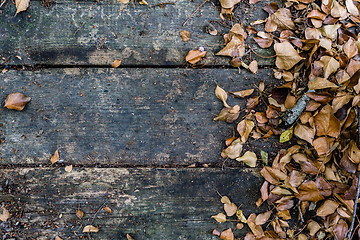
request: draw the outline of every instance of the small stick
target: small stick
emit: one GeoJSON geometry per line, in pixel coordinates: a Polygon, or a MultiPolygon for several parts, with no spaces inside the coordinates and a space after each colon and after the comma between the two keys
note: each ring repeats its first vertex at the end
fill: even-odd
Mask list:
{"type": "Polygon", "coordinates": [[[85,22],[83,22],[81,26],[75,31],[73,36],[75,37],[75,36],[78,32],[85,24],[85,22]]]}
{"type": "MultiPolygon", "coordinates": [[[[354,207],[352,219],[351,226],[347,236],[348,239],[350,240],[352,236],[352,233],[353,231],[356,218],[357,205],[359,200],[360,190],[360,170],[358,173],[358,177],[357,190],[355,199],[354,203],[354,207]]],[[[360,109],[358,107],[358,133],[360,136],[360,123],[359,118],[360,120],[360,115],[359,111],[360,109]]]]}
{"type": "Polygon", "coordinates": [[[205,0],[202,4],[198,6],[198,7],[191,15],[183,24],[182,26],[185,26],[187,22],[191,19],[196,12],[209,0],[205,0]]]}
{"type": "Polygon", "coordinates": [[[255,52],[253,48],[250,46],[248,46],[254,54],[262,58],[272,58],[276,57],[276,54],[271,56],[263,56],[255,52]]]}
{"type": "Polygon", "coordinates": [[[175,5],[175,3],[171,2],[163,2],[165,3],[161,3],[150,6],[153,7],[157,7],[155,6],[164,7],[166,5],[175,5]]]}
{"type": "Polygon", "coordinates": [[[0,8],[6,3],[6,0],[5,0],[1,3],[0,8]]]}

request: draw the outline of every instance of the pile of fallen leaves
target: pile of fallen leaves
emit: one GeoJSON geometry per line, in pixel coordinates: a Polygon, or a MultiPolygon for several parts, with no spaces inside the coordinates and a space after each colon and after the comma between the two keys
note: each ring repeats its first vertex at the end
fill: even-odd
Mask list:
{"type": "MultiPolygon", "coordinates": [[[[277,3],[271,3],[263,8],[269,15],[267,19],[255,21],[253,25],[264,24],[263,31],[258,31],[252,26],[244,27],[240,24],[234,24],[228,35],[224,35],[226,46],[218,54],[232,57],[232,66],[243,66],[242,59],[246,50],[244,40],[250,35],[261,48],[268,48],[272,46],[276,54],[274,77],[284,82],[281,86],[273,89],[265,101],[267,107],[266,111],[257,111],[256,107],[264,97],[264,83],[259,84],[259,96],[253,96],[254,88],[229,93],[238,98],[248,97],[246,109],[240,109],[239,105],[231,106],[227,104],[228,93],[220,87],[216,87],[215,94],[223,103],[224,107],[215,119],[230,123],[238,121],[241,112],[247,113],[237,124],[237,135],[225,140],[226,147],[222,152],[222,157],[238,160],[251,167],[258,165],[256,153],[248,151],[242,154],[243,146],[249,138],[262,139],[279,134],[281,142],[292,141],[291,148],[279,150],[270,167],[264,161],[261,173],[265,180],[260,190],[262,196],[255,204],[259,206],[266,202],[271,210],[261,214],[252,213],[246,218],[233,202],[227,198],[222,200],[225,212],[212,216],[217,222],[229,221],[229,217],[234,217],[249,227],[251,231],[246,235],[245,240],[256,239],[348,239],[354,206],[358,181],[357,173],[360,169],[360,151],[358,145],[358,108],[360,104],[360,58],[359,54],[360,42],[359,28],[360,18],[360,3],[351,1],[325,0],[320,1],[308,0],[292,0],[279,7],[277,3]]],[[[219,0],[223,8],[222,14],[230,14],[238,1],[219,0]]],[[[214,234],[225,240],[235,239],[231,229],[221,232],[214,230],[214,234]]],[[[360,237],[359,222],[357,218],[353,235],[360,237]]]]}

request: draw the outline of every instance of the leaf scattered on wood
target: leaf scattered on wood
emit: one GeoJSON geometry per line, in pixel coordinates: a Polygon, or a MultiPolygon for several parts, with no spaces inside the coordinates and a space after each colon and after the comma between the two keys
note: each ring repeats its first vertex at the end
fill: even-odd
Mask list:
{"type": "Polygon", "coordinates": [[[112,211],[110,207],[107,206],[103,208],[106,212],[111,213],[112,213],[112,211]]]}
{"type": "Polygon", "coordinates": [[[59,153],[58,148],[53,155],[50,160],[52,164],[53,164],[59,161],[59,153]]]}
{"type": "Polygon", "coordinates": [[[24,11],[26,11],[30,4],[30,0],[15,0],[16,8],[17,10],[15,15],[16,15],[21,12],[24,11]]]}
{"type": "Polygon", "coordinates": [[[182,40],[182,41],[186,42],[190,40],[190,32],[185,30],[181,30],[180,32],[180,36],[182,40]]]}
{"type": "Polygon", "coordinates": [[[5,103],[4,107],[9,108],[7,109],[12,109],[20,111],[24,109],[27,103],[31,102],[31,98],[21,93],[16,92],[18,93],[13,93],[8,95],[5,101],[5,103]]]}
{"type": "Polygon", "coordinates": [[[71,165],[69,165],[64,168],[66,172],[72,172],[73,166],[71,165]]]}
{"type": "Polygon", "coordinates": [[[118,68],[122,63],[122,60],[116,59],[115,59],[112,64],[111,66],[114,68],[118,68]]]}
{"type": "Polygon", "coordinates": [[[76,211],[76,216],[80,219],[82,219],[84,215],[83,211],[82,211],[78,209],[76,211]]]}
{"type": "Polygon", "coordinates": [[[198,63],[201,59],[203,57],[205,57],[206,53],[206,51],[196,50],[190,50],[186,57],[186,61],[192,64],[194,64],[198,63]]]}
{"type": "Polygon", "coordinates": [[[100,229],[92,225],[86,225],[83,229],[83,233],[97,233],[99,230],[100,229]]]}
{"type": "Polygon", "coordinates": [[[134,238],[133,238],[128,234],[126,234],[127,240],[134,240],[134,238]]]}
{"type": "Polygon", "coordinates": [[[1,221],[6,222],[11,216],[10,212],[5,208],[5,207],[3,203],[0,210],[0,219],[1,221]]]}

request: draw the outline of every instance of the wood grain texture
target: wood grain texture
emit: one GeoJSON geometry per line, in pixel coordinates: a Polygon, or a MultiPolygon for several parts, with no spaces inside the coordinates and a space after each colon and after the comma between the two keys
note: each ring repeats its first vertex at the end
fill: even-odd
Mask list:
{"type": "MultiPolygon", "coordinates": [[[[264,209],[256,209],[255,202],[260,195],[258,189],[261,185],[262,179],[256,170],[236,169],[227,169],[223,170],[206,168],[186,169],[153,169],[139,168],[135,169],[113,168],[74,168],[72,172],[68,173],[62,168],[21,168],[17,169],[1,169],[0,174],[0,183],[1,189],[0,200],[13,215],[7,222],[2,223],[2,235],[8,237],[13,236],[19,239],[53,239],[57,234],[64,239],[78,239],[83,236],[82,229],[85,225],[91,224],[100,228],[100,232],[91,234],[91,239],[126,239],[124,235],[129,234],[138,240],[143,239],[213,239],[211,233],[214,228],[224,230],[228,227],[234,228],[236,223],[216,223],[210,216],[224,211],[218,193],[229,196],[244,212],[245,216],[264,209]],[[84,212],[84,217],[80,220],[74,213],[78,208],[84,212]],[[111,215],[102,209],[105,205],[112,209],[111,215]]],[[[237,237],[243,236],[247,229],[240,230],[234,230],[237,237]]]]}
{"type": "MultiPolygon", "coordinates": [[[[1,112],[0,117],[3,143],[0,144],[1,160],[0,164],[48,164],[53,153],[58,149],[60,153],[60,163],[68,163],[88,166],[101,165],[131,166],[188,165],[194,163],[208,163],[221,164],[223,160],[220,155],[225,138],[232,136],[235,125],[212,121],[222,108],[222,104],[215,96],[215,81],[226,90],[233,91],[255,88],[260,81],[265,81],[266,86],[273,86],[278,80],[274,81],[271,76],[271,70],[261,70],[255,75],[246,71],[223,69],[122,69],[71,69],[49,69],[37,71],[9,71],[1,75],[0,87],[2,103],[8,94],[15,92],[23,92],[33,99],[22,112],[5,109],[1,112]]],[[[255,141],[252,147],[271,151],[276,149],[277,143],[271,140],[255,141]]],[[[229,97],[228,101],[230,105],[239,104],[244,109],[247,100],[229,97]]]]}
{"type": "MultiPolygon", "coordinates": [[[[33,65],[39,64],[52,65],[97,65],[110,66],[115,59],[123,59],[123,66],[182,66],[185,62],[185,57],[189,50],[203,47],[208,51],[207,59],[203,62],[207,65],[229,65],[230,58],[213,55],[223,47],[224,41],[222,35],[230,30],[222,25],[212,21],[220,22],[218,1],[208,2],[191,18],[185,27],[181,26],[204,0],[174,0],[175,5],[167,5],[163,8],[150,6],[163,2],[159,0],[149,1],[149,6],[136,4],[135,9],[132,4],[125,5],[119,2],[107,0],[101,1],[84,1],[58,0],[49,8],[42,6],[40,1],[34,0],[28,10],[15,16],[15,7],[10,0],[4,6],[0,18],[0,64],[33,65]],[[191,40],[185,43],[180,39],[179,32],[184,29],[191,32],[191,40]],[[205,31],[211,21],[219,32],[219,36],[212,36],[205,31]]],[[[235,21],[247,24],[258,19],[265,19],[268,15],[260,8],[269,2],[265,1],[253,6],[243,3],[238,6],[235,21]]],[[[273,55],[272,50],[260,49],[249,37],[249,42],[261,55],[273,55]]],[[[250,54],[246,57],[257,58],[261,66],[273,65],[273,59],[264,59],[250,54]]]]}

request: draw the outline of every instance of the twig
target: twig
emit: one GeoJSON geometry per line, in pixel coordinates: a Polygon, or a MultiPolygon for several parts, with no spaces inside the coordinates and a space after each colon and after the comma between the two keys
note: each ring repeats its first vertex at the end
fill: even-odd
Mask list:
{"type": "Polygon", "coordinates": [[[248,46],[254,54],[262,58],[272,58],[276,57],[276,54],[271,56],[264,56],[259,54],[255,52],[253,48],[250,46],[248,46]]]}
{"type": "MultiPolygon", "coordinates": [[[[350,240],[352,236],[352,231],[353,231],[356,218],[357,205],[359,200],[360,190],[360,170],[358,173],[358,177],[357,190],[355,199],[354,203],[352,220],[350,229],[348,233],[347,238],[350,240]]],[[[358,135],[360,135],[360,120],[359,122],[360,115],[359,111],[360,109],[358,107],[358,135]]]]}
{"type": "Polygon", "coordinates": [[[205,0],[203,3],[198,6],[198,7],[191,15],[183,24],[182,26],[185,26],[186,24],[193,16],[207,1],[208,1],[210,0],[205,0]]]}
{"type": "Polygon", "coordinates": [[[6,0],[4,0],[0,5],[0,9],[6,2],[6,0]]]}
{"type": "Polygon", "coordinates": [[[83,22],[81,26],[75,31],[73,36],[75,37],[75,36],[78,32],[85,24],[85,22],[83,22]]]}
{"type": "Polygon", "coordinates": [[[158,6],[162,8],[163,7],[166,5],[175,5],[175,3],[171,2],[163,2],[165,3],[154,4],[156,5],[152,5],[149,7],[154,7],[158,6]]]}

